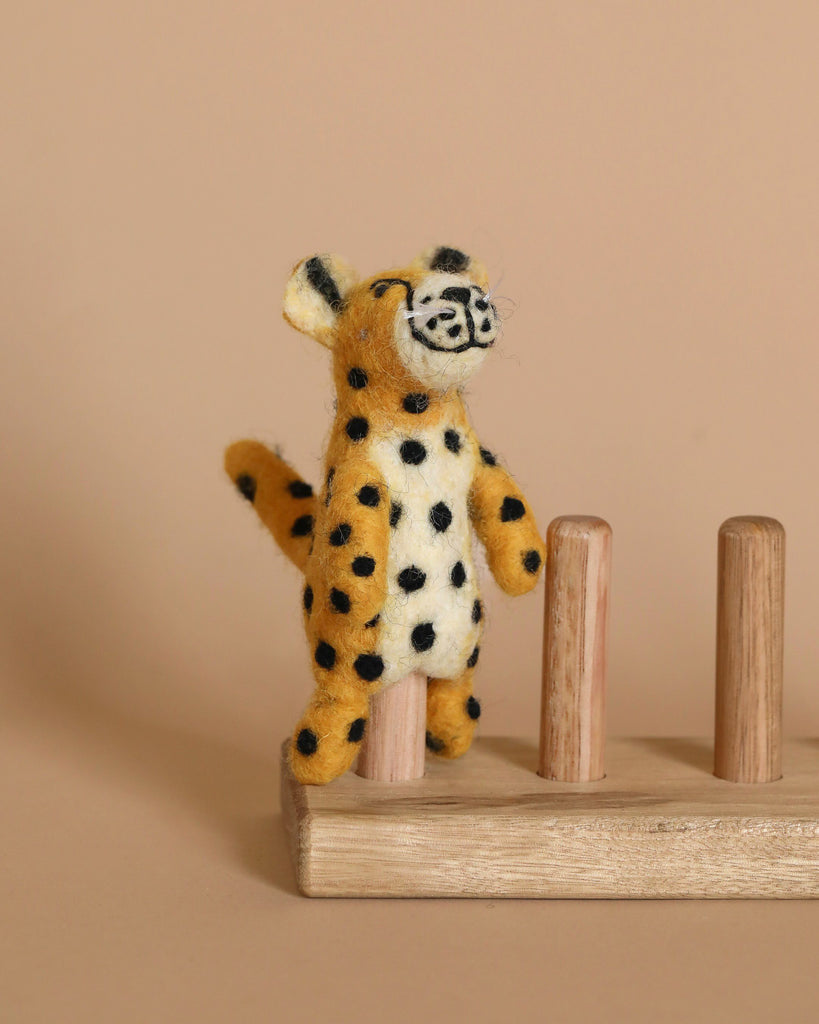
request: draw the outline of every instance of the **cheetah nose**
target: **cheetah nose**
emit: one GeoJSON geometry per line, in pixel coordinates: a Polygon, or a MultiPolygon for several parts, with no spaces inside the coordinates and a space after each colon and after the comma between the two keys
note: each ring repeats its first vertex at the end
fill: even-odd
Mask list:
{"type": "Polygon", "coordinates": [[[453,286],[445,289],[441,294],[441,299],[448,301],[453,301],[461,303],[466,306],[469,305],[471,297],[470,289],[463,287],[453,286]]]}

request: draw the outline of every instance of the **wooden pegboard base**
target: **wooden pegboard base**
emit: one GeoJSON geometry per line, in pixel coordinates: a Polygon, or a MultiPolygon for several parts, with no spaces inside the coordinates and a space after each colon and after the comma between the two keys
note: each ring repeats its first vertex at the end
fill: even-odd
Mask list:
{"type": "Polygon", "coordinates": [[[737,785],[712,776],[712,745],[706,740],[664,739],[610,740],[607,746],[607,778],[594,784],[555,783],[536,776],[537,750],[533,742],[507,738],[483,738],[458,762],[428,758],[425,778],[405,783],[373,783],[350,773],[325,787],[304,787],[296,783],[282,759],[282,808],[290,838],[299,889],[306,895],[332,897],[609,898],[802,898],[819,896],[819,739],[786,742],[782,780],[767,785],[737,785]]]}

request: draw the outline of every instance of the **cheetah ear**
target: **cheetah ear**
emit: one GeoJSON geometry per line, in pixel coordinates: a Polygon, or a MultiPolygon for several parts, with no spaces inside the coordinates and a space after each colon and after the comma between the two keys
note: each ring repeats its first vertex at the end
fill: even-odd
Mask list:
{"type": "Polygon", "coordinates": [[[488,274],[485,266],[480,260],[470,256],[461,250],[445,246],[433,246],[423,251],[413,264],[422,270],[428,271],[467,275],[485,291],[488,287],[488,274]]]}
{"type": "Polygon", "coordinates": [[[357,273],[343,260],[334,254],[309,257],[296,265],[285,290],[283,309],[283,316],[293,327],[311,336],[328,348],[333,348],[335,323],[344,309],[349,292],[358,280],[357,273]]]}

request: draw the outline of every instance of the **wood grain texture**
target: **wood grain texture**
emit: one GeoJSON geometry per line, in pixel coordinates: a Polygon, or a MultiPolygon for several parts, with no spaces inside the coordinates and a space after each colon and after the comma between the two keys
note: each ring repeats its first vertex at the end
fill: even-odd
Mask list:
{"type": "Polygon", "coordinates": [[[723,779],[745,783],[764,783],[781,777],[785,531],[778,521],[762,517],[738,517],[727,520],[719,530],[715,738],[715,773],[723,779]]]}
{"type": "Polygon", "coordinates": [[[819,896],[819,739],[791,741],[784,747],[785,776],[768,786],[734,784],[713,776],[711,744],[703,740],[633,739],[609,741],[607,778],[595,783],[557,783],[537,776],[537,746],[527,740],[481,738],[464,758],[452,763],[430,759],[424,778],[398,786],[369,782],[349,773],[325,787],[301,787],[293,779],[283,758],[282,801],[285,822],[291,833],[298,884],[304,895],[418,897],[799,898],[819,896]]]}
{"type": "Polygon", "coordinates": [[[607,522],[595,517],[567,516],[553,520],[547,531],[547,549],[539,773],[545,778],[569,782],[583,782],[601,779],[605,773],[605,723],[608,611],[611,568],[612,531],[607,522]]]}
{"type": "Polygon", "coordinates": [[[409,674],[399,681],[375,694],[370,700],[370,715],[355,771],[360,777],[374,781],[399,782],[420,778],[424,774],[425,758],[425,736],[427,677],[418,672],[409,674]]]}

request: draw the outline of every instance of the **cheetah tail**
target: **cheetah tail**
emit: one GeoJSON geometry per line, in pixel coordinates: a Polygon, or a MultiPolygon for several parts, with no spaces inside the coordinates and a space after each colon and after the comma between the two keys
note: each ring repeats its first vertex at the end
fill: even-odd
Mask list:
{"type": "Polygon", "coordinates": [[[312,540],[316,501],[311,486],[302,480],[288,464],[258,441],[242,440],[231,445],[226,449],[224,463],[226,471],[241,494],[252,503],[260,519],[272,534],[284,553],[300,570],[304,571],[312,540]]]}

